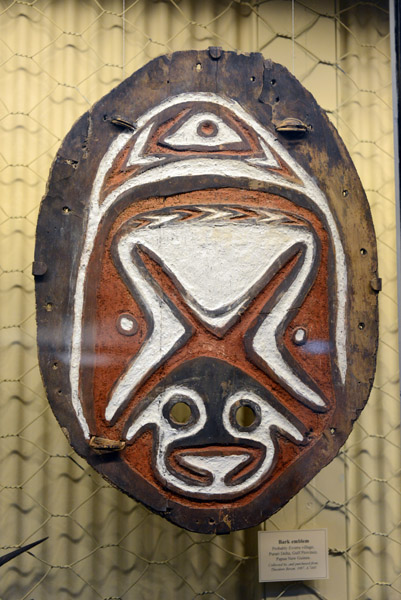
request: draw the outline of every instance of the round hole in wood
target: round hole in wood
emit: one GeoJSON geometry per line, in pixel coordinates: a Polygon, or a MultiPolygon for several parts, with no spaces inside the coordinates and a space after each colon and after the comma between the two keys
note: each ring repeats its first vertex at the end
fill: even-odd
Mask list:
{"type": "Polygon", "coordinates": [[[255,421],[256,415],[253,409],[248,405],[240,405],[235,414],[236,421],[240,427],[250,427],[255,421]]]}
{"type": "Polygon", "coordinates": [[[184,424],[188,423],[190,419],[192,414],[191,407],[186,403],[182,401],[179,401],[172,406],[170,410],[169,415],[172,421],[177,424],[184,424]]]}

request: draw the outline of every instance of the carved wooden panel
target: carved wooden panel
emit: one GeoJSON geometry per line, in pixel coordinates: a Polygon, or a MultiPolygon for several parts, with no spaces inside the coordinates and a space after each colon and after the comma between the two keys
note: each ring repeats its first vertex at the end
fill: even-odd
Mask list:
{"type": "Polygon", "coordinates": [[[377,272],[375,238],[367,201],[349,156],[332,125],[311,96],[286,69],[255,54],[245,56],[213,48],[203,52],[181,52],[152,61],[106,96],[76,123],[57,154],[39,216],[35,264],[40,365],[52,408],[75,450],[115,485],[180,526],[197,531],[222,533],[255,525],[279,509],[336,455],[368,397],[374,373],[377,338],[377,272]]]}

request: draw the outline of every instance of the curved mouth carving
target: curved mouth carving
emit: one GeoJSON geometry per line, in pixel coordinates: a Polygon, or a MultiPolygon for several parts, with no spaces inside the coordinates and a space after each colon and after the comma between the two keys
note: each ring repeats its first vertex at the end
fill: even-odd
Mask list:
{"type": "MultiPolygon", "coordinates": [[[[132,295],[147,315],[148,331],[143,344],[114,385],[105,407],[104,420],[112,425],[117,422],[137,392],[157,369],[193,338],[194,330],[186,311],[217,339],[223,339],[234,327],[282,267],[293,260],[293,265],[287,278],[265,305],[257,321],[249,329],[243,341],[248,360],[274,379],[299,402],[314,411],[324,412],[328,404],[323,393],[301,368],[294,368],[294,363],[279,342],[291,314],[301,306],[313,283],[320,257],[319,240],[310,223],[287,211],[254,206],[238,203],[214,203],[170,207],[142,212],[127,220],[115,235],[112,250],[114,264],[132,295]],[[179,308],[173,303],[147,266],[156,263],[176,288],[181,303],[179,308]]],[[[166,184],[171,180],[196,182],[196,190],[233,185],[239,196],[250,185],[279,194],[295,203],[301,199],[318,217],[330,234],[336,281],[335,315],[335,358],[342,382],[346,373],[345,305],[347,276],[343,248],[336,224],[325,197],[314,181],[265,128],[235,102],[210,93],[192,93],[171,98],[138,119],[136,133],[122,133],[112,144],[100,164],[92,190],[87,229],[76,285],[70,373],[73,406],[86,439],[91,435],[80,394],[84,307],[88,268],[99,231],[110,210],[129,194],[139,194],[143,186],[166,184]]],[[[202,450],[177,453],[176,467],[169,466],[167,458],[177,445],[201,432],[207,421],[204,396],[178,382],[177,387],[191,398],[197,418],[177,436],[177,430],[162,413],[163,394],[135,409],[125,428],[125,438],[133,443],[143,428],[152,427],[157,431],[154,469],[160,480],[169,488],[194,497],[235,497],[254,489],[269,475],[277,458],[277,432],[295,444],[303,443],[304,431],[297,419],[259,396],[250,388],[238,388],[221,405],[221,427],[229,445],[234,439],[260,444],[264,457],[248,469],[251,460],[248,452],[210,452],[203,441],[202,450]],[[238,429],[230,416],[233,405],[245,399],[256,405],[264,419],[251,431],[238,429]]],[[[220,440],[212,436],[211,444],[218,444],[220,440]]]]}
{"type": "Polygon", "coordinates": [[[235,446],[213,448],[208,447],[195,449],[182,448],[174,454],[174,461],[171,456],[167,459],[169,463],[171,472],[178,478],[193,486],[197,497],[209,498],[219,496],[224,497],[235,492],[235,486],[246,479],[260,468],[263,454],[262,450],[256,451],[253,447],[235,446]],[[202,486],[205,490],[202,495],[202,486]],[[195,486],[198,486],[197,492],[195,486]]]}
{"type": "Polygon", "coordinates": [[[215,488],[216,492],[223,486],[235,485],[235,477],[242,473],[245,467],[251,465],[251,471],[255,470],[260,459],[254,448],[245,449],[243,446],[231,447],[226,446],[219,448],[181,449],[177,451],[174,458],[178,465],[185,468],[178,471],[184,476],[186,475],[187,479],[194,479],[211,489],[215,488]]]}

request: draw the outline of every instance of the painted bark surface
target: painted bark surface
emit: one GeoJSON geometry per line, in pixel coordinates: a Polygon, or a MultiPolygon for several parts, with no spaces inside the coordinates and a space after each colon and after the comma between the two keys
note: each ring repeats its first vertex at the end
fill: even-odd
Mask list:
{"type": "Polygon", "coordinates": [[[279,509],[337,454],[367,398],[373,377],[377,339],[376,255],[374,233],[365,195],[343,144],[313,99],[285,69],[255,55],[188,53],[157,59],[132,76],[97,104],[72,130],[59,152],[40,214],[36,254],[39,263],[50,243],[61,249],[54,265],[36,281],[38,304],[51,297],[56,309],[38,323],[41,366],[53,409],[77,451],[117,486],[179,525],[200,532],[222,532],[252,526],[279,509]],[[82,219],[70,220],[63,239],[54,240],[49,224],[60,216],[55,207],[60,202],[82,219]],[[67,155],[82,152],[74,173],[65,175],[67,155]],[[49,368],[56,354],[64,354],[63,368],[56,373],[49,368]],[[180,83],[166,76],[179,68],[183,71],[180,83]],[[50,349],[47,338],[50,324],[56,333],[50,349]],[[146,80],[152,81],[151,93],[143,87],[146,80]]]}

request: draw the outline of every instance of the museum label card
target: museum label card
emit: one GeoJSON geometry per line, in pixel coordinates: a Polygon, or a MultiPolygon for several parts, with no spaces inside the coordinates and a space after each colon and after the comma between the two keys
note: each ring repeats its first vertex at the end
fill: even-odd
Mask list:
{"type": "Polygon", "coordinates": [[[328,560],[327,529],[311,530],[271,531],[260,531],[258,536],[259,552],[259,582],[297,580],[328,579],[328,560]]]}

